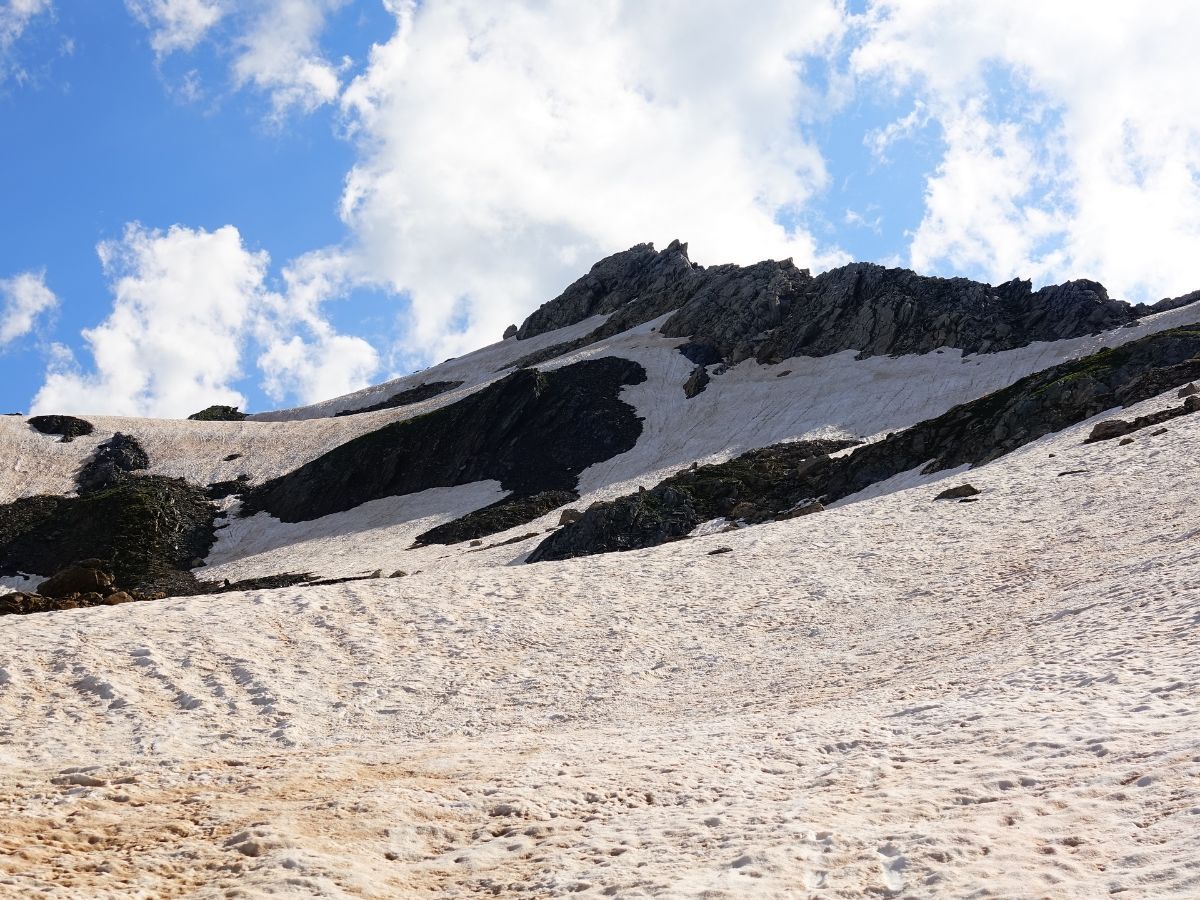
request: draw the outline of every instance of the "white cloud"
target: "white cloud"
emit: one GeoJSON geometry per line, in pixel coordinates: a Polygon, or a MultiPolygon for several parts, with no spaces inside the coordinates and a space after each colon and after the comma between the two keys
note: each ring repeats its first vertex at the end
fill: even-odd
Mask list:
{"type": "Polygon", "coordinates": [[[275,403],[290,397],[309,404],[366,387],[380,366],[378,353],[368,342],[360,338],[338,334],[321,314],[320,305],[330,300],[342,298],[353,285],[352,262],[336,251],[317,251],[295,260],[283,272],[286,289],[283,294],[272,295],[270,311],[258,323],[258,340],[263,349],[258,361],[265,392],[275,403]]]}
{"type": "Polygon", "coordinates": [[[1200,32],[1200,7],[1189,0],[1161,0],[1151,11],[1134,5],[1071,0],[1020,0],[986,5],[968,0],[878,0],[864,20],[865,38],[853,57],[856,73],[914,93],[945,130],[946,148],[942,163],[928,180],[926,216],[911,245],[914,266],[948,269],[967,267],[996,280],[1022,273],[1040,280],[1093,276],[1129,299],[1151,300],[1200,287],[1194,251],[1200,236],[1200,96],[1193,87],[1200,78],[1200,56],[1194,52],[1194,35],[1200,32]]]}
{"type": "Polygon", "coordinates": [[[265,386],[276,401],[292,396],[307,402],[362,387],[379,366],[374,350],[363,340],[338,334],[322,316],[319,305],[345,288],[345,278],[335,273],[330,254],[312,254],[285,270],[286,291],[279,293],[267,288],[268,255],[247,249],[237,229],[228,225],[212,232],[175,226],[163,233],[131,223],[120,240],[101,243],[98,252],[114,297],[112,312],[101,324],[82,333],[94,362],[91,372],[82,370],[69,350],[60,346],[53,352],[44,384],[32,404],[38,412],[82,412],[169,417],[184,416],[215,403],[245,407],[247,398],[233,385],[243,376],[243,359],[253,345],[263,350],[259,362],[265,386]]]}
{"type": "Polygon", "coordinates": [[[216,25],[227,12],[224,0],[125,0],[126,9],[145,27],[151,31],[151,45],[160,58],[174,52],[191,50],[216,25]]]}
{"type": "MultiPolygon", "coordinates": [[[[278,120],[294,110],[310,112],[337,99],[341,90],[341,73],[345,63],[333,63],[324,57],[319,44],[329,16],[347,4],[350,0],[184,0],[125,0],[126,8],[151,34],[151,44],[160,59],[176,52],[190,51],[205,38],[221,39],[233,50],[229,73],[236,88],[254,87],[270,97],[273,118],[278,120]]],[[[187,100],[201,94],[195,70],[190,71],[176,92],[187,100]]]]}
{"type": "Polygon", "coordinates": [[[294,108],[309,112],[338,98],[341,88],[340,67],[325,59],[319,48],[319,39],[329,15],[345,5],[348,0],[270,0],[259,4],[260,10],[239,40],[241,51],[233,64],[233,76],[239,87],[251,84],[270,95],[275,116],[280,117],[294,108]]]}
{"type": "Polygon", "coordinates": [[[236,228],[228,225],[213,232],[175,227],[164,233],[129,225],[121,240],[103,243],[97,248],[114,296],[113,311],[103,323],[82,333],[94,359],[94,372],[85,372],[59,358],[33,402],[34,410],[58,412],[76,411],[168,417],[185,415],[215,403],[243,406],[246,398],[230,385],[241,375],[240,362],[248,324],[263,302],[266,254],[247,251],[236,228]]]}
{"type": "Polygon", "coordinates": [[[0,350],[33,331],[40,316],[58,307],[58,299],[45,283],[45,272],[24,272],[11,278],[0,280],[0,350]]]}
{"type": "Polygon", "coordinates": [[[498,6],[485,0],[440,0],[423,4],[392,2],[399,28],[393,39],[373,49],[368,70],[347,88],[342,99],[361,152],[343,196],[343,217],[353,231],[362,269],[412,299],[400,353],[438,359],[498,338],[502,329],[553,295],[600,257],[644,240],[689,239],[694,258],[706,263],[794,256],[801,265],[839,259],[801,228],[789,231],[778,219],[804,205],[827,182],[823,159],[795,125],[822,110],[824,99],[804,86],[804,59],[830,51],[840,36],[844,18],[835,0],[777,0],[756,4],[752,14],[726,1],[637,3],[627,0],[522,2],[498,6]]]}
{"type": "Polygon", "coordinates": [[[19,81],[23,80],[25,74],[23,69],[12,62],[12,50],[27,28],[32,20],[41,15],[51,13],[53,9],[51,0],[7,0],[0,8],[0,85],[4,82],[9,75],[13,75],[19,81]]]}

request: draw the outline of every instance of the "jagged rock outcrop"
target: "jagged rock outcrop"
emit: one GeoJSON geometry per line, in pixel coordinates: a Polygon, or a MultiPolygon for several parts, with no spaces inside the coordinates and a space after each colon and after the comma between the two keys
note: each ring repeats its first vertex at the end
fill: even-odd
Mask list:
{"type": "MultiPolygon", "coordinates": [[[[706,519],[731,514],[736,504],[743,503],[757,511],[751,521],[784,518],[805,503],[836,501],[893,476],[916,469],[928,473],[965,465],[980,466],[1047,434],[1061,430],[1114,407],[1136,403],[1200,378],[1200,327],[1188,327],[1163,332],[1031,375],[1006,388],[836,458],[812,455],[807,447],[785,444],[749,453],[721,465],[700,467],[674,476],[653,489],[591,506],[579,521],[551,535],[528,558],[534,562],[651,546],[685,534],[706,519]]],[[[1144,418],[1149,425],[1200,409],[1200,400],[1189,396],[1182,407],[1144,418]]]]}
{"type": "Polygon", "coordinates": [[[597,262],[587,274],[572,284],[559,296],[544,304],[527,318],[515,335],[521,340],[575,324],[593,316],[614,313],[634,301],[639,301],[639,307],[661,308],[663,313],[683,304],[699,284],[701,270],[688,259],[686,245],[676,241],[660,253],[655,251],[652,244],[640,244],[597,262]]]}
{"type": "Polygon", "coordinates": [[[150,463],[149,457],[135,437],[118,432],[109,440],[99,445],[92,456],[76,476],[76,483],[81,494],[97,491],[114,486],[135,471],[147,469],[150,463]]]}
{"type": "Polygon", "coordinates": [[[546,373],[522,369],[455,403],[414,419],[392,423],[340,446],[292,472],[251,489],[243,498],[243,515],[264,511],[286,522],[306,521],[352,508],[375,499],[494,479],[516,497],[528,497],[548,491],[575,492],[578,474],[591,465],[632,449],[642,431],[641,421],[631,406],[619,399],[622,387],[643,382],[647,375],[639,364],[623,359],[609,357],[581,362],[546,373]]]}
{"type": "Polygon", "coordinates": [[[724,361],[735,363],[751,357],[768,364],[798,355],[821,356],[854,349],[862,356],[925,353],[941,347],[959,348],[966,353],[997,352],[1033,343],[1081,336],[1128,325],[1140,316],[1169,309],[1200,298],[1200,293],[1148,306],[1133,306],[1110,298],[1102,285],[1082,279],[1033,291],[1030,281],[1018,279],[994,286],[962,278],[943,279],[866,263],[847,265],[816,276],[786,260],[704,268],[689,262],[686,245],[676,241],[659,254],[647,243],[602,260],[585,276],[528,318],[516,335],[522,339],[577,323],[593,315],[610,314],[610,319],[585,337],[528,354],[519,365],[535,365],[673,311],[661,329],[665,336],[691,338],[690,346],[712,347],[724,361]]]}
{"type": "Polygon", "coordinates": [[[380,402],[359,408],[340,411],[334,416],[341,417],[402,407],[430,399],[462,386],[465,382],[459,381],[437,381],[424,384],[399,392],[380,402]]]}
{"type": "Polygon", "coordinates": [[[94,431],[94,426],[88,421],[70,415],[39,415],[29,419],[28,424],[37,431],[44,434],[61,436],[63,443],[71,442],[77,437],[89,435],[94,431]]]}

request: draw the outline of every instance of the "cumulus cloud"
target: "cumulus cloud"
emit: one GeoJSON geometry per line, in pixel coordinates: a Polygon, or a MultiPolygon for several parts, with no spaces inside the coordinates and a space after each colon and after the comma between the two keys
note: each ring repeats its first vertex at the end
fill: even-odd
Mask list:
{"type": "Polygon", "coordinates": [[[24,73],[20,67],[13,64],[11,60],[13,48],[26,30],[32,20],[39,16],[53,11],[51,0],[7,0],[6,4],[0,6],[0,83],[4,82],[9,75],[15,75],[19,82],[24,73]]]}
{"type": "Polygon", "coordinates": [[[270,95],[275,116],[279,117],[295,108],[308,112],[337,99],[341,89],[341,67],[324,58],[319,46],[319,39],[329,15],[346,4],[347,0],[271,0],[259,4],[260,10],[239,40],[241,51],[233,64],[233,75],[239,87],[251,84],[270,95]]]}
{"type": "Polygon", "coordinates": [[[216,25],[227,12],[224,0],[125,0],[126,9],[145,27],[151,31],[151,46],[160,57],[179,51],[190,50],[216,25]]]}
{"type": "Polygon", "coordinates": [[[241,375],[240,362],[248,325],[263,302],[266,253],[247,251],[236,228],[229,226],[210,232],[176,226],[163,233],[131,224],[120,240],[103,243],[97,248],[114,297],[113,311],[102,324],[82,332],[94,361],[94,371],[81,371],[71,359],[57,358],[32,405],[37,411],[68,411],[169,417],[185,415],[214,403],[244,406],[246,398],[230,385],[241,375]]]}
{"type": "Polygon", "coordinates": [[[1053,3],[1029,0],[984,5],[967,0],[877,0],[862,21],[863,37],[852,58],[858,76],[916,94],[928,115],[942,125],[946,144],[943,160],[926,183],[926,215],[911,243],[912,264],[927,269],[967,268],[997,280],[1023,273],[1041,281],[1082,276],[1103,280],[1115,293],[1144,301],[1200,287],[1194,252],[1200,233],[1200,96],[1192,89],[1200,74],[1193,38],[1200,28],[1200,7],[1188,0],[1162,0],[1151,13],[1133,6],[1072,0],[1053,3]]]}
{"type": "Polygon", "coordinates": [[[441,0],[427,4],[392,2],[399,28],[391,40],[373,49],[368,69],[346,89],[342,102],[360,149],[360,160],[348,177],[342,208],[365,270],[411,299],[400,352],[428,360],[494,340],[505,326],[549,298],[598,258],[641,241],[686,238],[702,263],[794,256],[801,265],[839,259],[802,228],[780,224],[827,183],[821,154],[796,126],[822,106],[823,98],[805,86],[805,60],[832,52],[844,20],[835,0],[762,2],[750,16],[733,4],[711,0],[647,4],[616,0],[585,4],[560,0],[496,5],[485,0],[441,0]]]}
{"type": "MultiPolygon", "coordinates": [[[[159,57],[191,50],[202,40],[216,34],[219,23],[221,38],[232,48],[231,75],[236,88],[253,87],[270,97],[273,118],[280,119],[292,110],[308,112],[337,99],[341,90],[341,71],[345,64],[328,61],[320,49],[320,38],[330,15],[347,4],[348,0],[248,0],[239,4],[228,0],[125,0],[127,10],[151,33],[151,44],[159,57]]],[[[198,94],[195,71],[189,73],[179,92],[184,96],[198,94]]]]}
{"type": "Polygon", "coordinates": [[[0,350],[4,349],[14,341],[32,332],[41,316],[58,307],[58,299],[45,283],[45,271],[21,273],[11,278],[0,279],[0,350]]]}
{"type": "Polygon", "coordinates": [[[262,352],[257,361],[264,390],[277,403],[289,397],[304,403],[316,402],[366,387],[380,366],[378,352],[362,338],[338,334],[322,314],[321,307],[326,301],[342,298],[358,279],[352,273],[353,263],[337,251],[316,251],[293,261],[282,273],[287,290],[271,296],[268,313],[260,318],[257,329],[262,352]]]}
{"type": "Polygon", "coordinates": [[[307,401],[363,387],[379,365],[374,350],[364,341],[338,334],[321,315],[320,304],[334,295],[343,283],[328,275],[329,265],[322,253],[303,259],[285,271],[286,291],[274,292],[267,285],[269,258],[265,252],[247,249],[238,230],[230,225],[211,231],[175,226],[164,232],[134,224],[128,225],[121,239],[102,243],[97,249],[114,298],[112,312],[99,326],[82,332],[94,365],[85,371],[66,347],[58,347],[52,356],[44,384],[33,402],[34,410],[178,417],[216,403],[245,407],[247,398],[234,386],[243,377],[243,361],[254,345],[264,349],[260,362],[266,388],[276,400],[291,396],[307,401]]]}

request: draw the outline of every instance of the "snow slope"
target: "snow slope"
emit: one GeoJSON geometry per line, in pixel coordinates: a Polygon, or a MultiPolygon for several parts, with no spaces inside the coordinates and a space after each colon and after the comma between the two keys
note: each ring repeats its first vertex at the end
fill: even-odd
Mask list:
{"type": "MultiPolygon", "coordinates": [[[[1200,417],[1183,416],[1157,437],[1140,431],[1131,445],[1081,444],[1091,422],[1046,438],[965,476],[984,492],[975,504],[931,500],[962,473],[799,519],[622,554],[515,568],[512,547],[472,554],[459,547],[395,554],[396,569],[420,555],[423,570],[408,577],[0,619],[0,893],[13,896],[409,896],[833,897],[890,896],[1186,897],[1200,894],[1200,568],[1192,450],[1200,436],[1200,417]]],[[[810,426],[799,416],[778,425],[781,432],[810,426]]],[[[1131,413],[1176,402],[1164,396],[1131,413]]]]}

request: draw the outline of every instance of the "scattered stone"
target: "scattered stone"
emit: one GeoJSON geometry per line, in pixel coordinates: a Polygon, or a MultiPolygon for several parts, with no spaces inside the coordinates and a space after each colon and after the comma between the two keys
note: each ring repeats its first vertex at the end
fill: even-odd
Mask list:
{"type": "Polygon", "coordinates": [[[720,555],[734,552],[731,547],[720,547],[708,552],[708,555],[720,555]]]}
{"type": "Polygon", "coordinates": [[[948,489],[940,493],[934,498],[935,500],[956,499],[975,496],[981,493],[978,489],[969,484],[962,485],[948,489]]]}
{"type": "Polygon", "coordinates": [[[1088,470],[1069,470],[1058,473],[1057,477],[1061,477],[1069,475],[1080,474],[1086,474],[1088,470]]]}
{"type": "Polygon", "coordinates": [[[1168,432],[1169,429],[1163,427],[1151,432],[1151,436],[1159,436],[1168,432]]]}
{"type": "Polygon", "coordinates": [[[1194,382],[1190,382],[1177,392],[1177,398],[1185,398],[1200,393],[1200,388],[1198,388],[1194,382]]]}
{"type": "Polygon", "coordinates": [[[1128,445],[1134,443],[1134,439],[1130,437],[1125,437],[1119,441],[1119,446],[1123,446],[1128,445]]]}
{"type": "Polygon", "coordinates": [[[40,433],[61,436],[61,443],[71,442],[77,437],[89,435],[94,431],[94,426],[88,421],[67,415],[43,415],[30,418],[27,423],[40,433]]]}
{"type": "Polygon", "coordinates": [[[123,591],[119,591],[109,595],[103,599],[104,604],[111,606],[132,602],[134,601],[133,596],[127,592],[123,591]]]}
{"type": "Polygon", "coordinates": [[[397,578],[406,577],[407,573],[402,570],[397,570],[392,572],[389,578],[397,578]]]}
{"type": "Polygon", "coordinates": [[[242,457],[243,454],[239,453],[233,453],[223,457],[223,461],[228,462],[234,461],[242,457]]]}
{"type": "Polygon", "coordinates": [[[188,416],[188,420],[197,421],[244,421],[248,416],[235,407],[223,405],[214,405],[188,416]]]}
{"type": "Polygon", "coordinates": [[[788,376],[792,374],[792,370],[785,370],[777,373],[775,377],[780,378],[788,376]]]}
{"type": "Polygon", "coordinates": [[[469,547],[478,547],[483,545],[483,541],[479,539],[474,539],[469,542],[469,547]]]}

